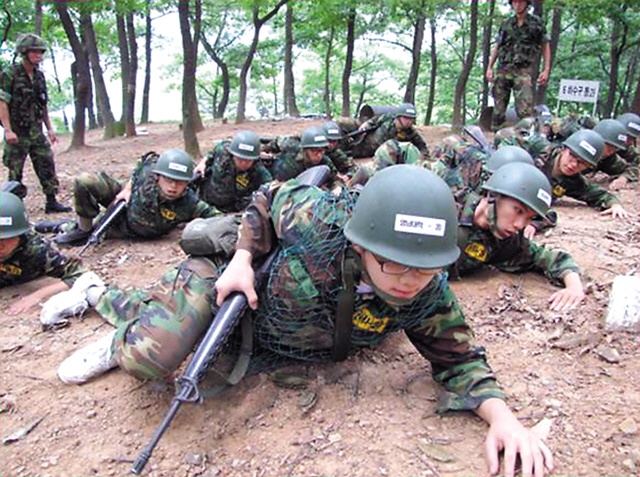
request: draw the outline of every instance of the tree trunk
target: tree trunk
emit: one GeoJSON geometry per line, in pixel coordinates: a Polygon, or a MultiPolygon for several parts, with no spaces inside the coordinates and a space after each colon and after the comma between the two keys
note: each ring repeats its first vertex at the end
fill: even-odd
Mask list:
{"type": "Polygon", "coordinates": [[[259,41],[260,28],[277,13],[282,6],[286,4],[289,0],[279,0],[276,6],[262,18],[259,17],[259,3],[254,3],[252,15],[254,28],[254,34],[244,63],[241,69],[239,95],[236,116],[236,123],[242,123],[245,119],[247,92],[248,91],[247,80],[248,75],[259,41]]]}
{"type": "Polygon", "coordinates": [[[34,34],[39,35],[37,36],[42,36],[42,25],[43,17],[42,4],[42,0],[35,0],[34,25],[34,34]]]}
{"type": "Polygon", "coordinates": [[[222,79],[222,94],[219,102],[217,102],[217,93],[214,99],[215,104],[214,117],[215,119],[223,118],[229,100],[230,90],[230,82],[228,66],[224,61],[217,53],[207,40],[205,35],[202,35],[200,40],[205,50],[213,60],[219,68],[222,79]]]}
{"type": "Polygon", "coordinates": [[[427,105],[427,110],[425,116],[425,125],[430,125],[435,101],[435,93],[437,74],[437,69],[438,63],[437,59],[436,38],[436,23],[433,17],[429,19],[431,34],[431,41],[430,54],[431,66],[429,90],[427,105]]]}
{"type": "MultiPolygon", "coordinates": [[[[122,127],[125,123],[127,102],[127,92],[129,73],[130,68],[128,46],[125,23],[124,16],[121,14],[116,15],[116,20],[121,66],[121,78],[122,100],[122,114],[120,120],[122,127]]],[[[118,131],[120,135],[124,134],[124,129],[122,132],[118,131]]]]}
{"type": "Polygon", "coordinates": [[[72,49],[75,59],[77,69],[76,86],[74,89],[75,115],[72,138],[69,150],[77,149],[85,146],[85,112],[87,105],[87,96],[90,79],[84,50],[77,35],[71,18],[65,5],[58,2],[55,7],[58,14],[72,49]]]}
{"type": "Polygon", "coordinates": [[[347,19],[347,48],[345,62],[342,79],[342,109],[341,113],[342,117],[351,117],[350,106],[350,79],[353,67],[353,63],[355,40],[355,31],[356,9],[351,6],[347,19]]]}
{"type": "Polygon", "coordinates": [[[81,15],[80,19],[92,73],[95,86],[97,107],[104,129],[103,138],[106,139],[115,137],[115,130],[114,126],[115,120],[112,112],[108,95],[101,67],[91,15],[87,13],[81,15]]]}
{"type": "Polygon", "coordinates": [[[136,136],[135,117],[135,104],[137,71],[138,67],[137,46],[134,19],[134,14],[130,11],[126,16],[126,27],[129,57],[129,68],[127,86],[127,92],[126,97],[127,105],[125,109],[126,113],[125,118],[125,134],[128,138],[136,136]]]}
{"type": "MultiPolygon", "coordinates": [[[[87,103],[88,130],[93,130],[98,128],[98,125],[94,108],[93,85],[92,80],[90,76],[88,84],[87,103]]],[[[88,59],[85,52],[85,58],[87,58],[87,63],[86,68],[90,75],[90,68],[88,63],[88,59]]]]}
{"type": "MultiPolygon", "coordinates": [[[[553,9],[552,20],[552,24],[550,42],[551,59],[550,72],[553,65],[555,58],[558,46],[561,29],[561,25],[562,7],[556,7],[553,9]]],[[[537,104],[544,104],[546,99],[546,95],[548,87],[548,82],[538,86],[537,93],[537,104]]]]}
{"type": "Polygon", "coordinates": [[[285,29],[284,71],[284,112],[290,116],[298,118],[300,115],[296,102],[295,91],[295,86],[293,70],[293,18],[293,8],[291,4],[287,4],[286,10],[285,29]]]}
{"type": "Polygon", "coordinates": [[[610,50],[610,69],[608,91],[604,106],[603,115],[604,118],[610,118],[614,107],[616,93],[618,82],[620,56],[623,50],[626,39],[626,27],[617,16],[612,19],[611,41],[610,50]]]}
{"type": "Polygon", "coordinates": [[[475,60],[477,45],[477,26],[478,0],[471,0],[470,32],[469,49],[461,72],[456,85],[453,109],[453,117],[452,124],[455,129],[460,129],[464,124],[465,120],[463,108],[463,102],[466,86],[472,66],[475,60]]]}
{"type": "MultiPolygon", "coordinates": [[[[183,70],[182,93],[182,126],[185,149],[188,153],[195,157],[201,156],[198,140],[196,133],[197,119],[194,113],[194,100],[196,93],[195,76],[197,64],[197,47],[191,36],[191,32],[189,16],[189,1],[180,1],[178,5],[179,17],[183,48],[183,70]]],[[[201,14],[201,4],[200,0],[196,0],[195,4],[196,14],[197,18],[201,14]]]]}
{"type": "Polygon", "coordinates": [[[272,80],[273,82],[272,89],[273,87],[274,105],[274,116],[278,116],[279,113],[278,108],[278,98],[277,93],[278,95],[278,89],[277,78],[274,76],[272,80]]]}
{"type": "Polygon", "coordinates": [[[495,7],[495,0],[490,0],[489,5],[489,13],[483,28],[483,38],[482,61],[483,68],[482,73],[482,78],[483,84],[482,88],[481,105],[480,111],[483,111],[487,106],[490,86],[486,78],[486,71],[488,67],[491,51],[491,45],[493,32],[492,29],[495,7]]]}
{"type": "MultiPolygon", "coordinates": [[[[536,55],[531,64],[530,69],[531,78],[533,79],[532,84],[532,95],[533,99],[537,99],[537,77],[538,77],[541,60],[541,55],[536,55]]],[[[533,13],[542,19],[543,23],[547,23],[544,18],[543,1],[533,1],[533,13]]]]}
{"type": "Polygon", "coordinates": [[[143,90],[141,113],[141,118],[140,123],[145,124],[149,122],[149,110],[150,92],[151,70],[151,56],[152,50],[151,46],[152,38],[152,29],[150,9],[150,0],[147,0],[146,22],[145,33],[145,78],[143,90]]]}
{"type": "Polygon", "coordinates": [[[330,119],[332,115],[330,93],[330,73],[331,59],[333,47],[333,42],[335,31],[333,25],[330,30],[324,61],[324,88],[323,97],[325,105],[325,116],[330,119]]]}
{"type": "Polygon", "coordinates": [[[405,102],[415,104],[415,96],[418,78],[420,70],[421,51],[424,35],[426,17],[425,19],[424,10],[421,9],[414,24],[414,32],[412,50],[412,61],[409,74],[407,81],[404,99],[405,102]]]}
{"type": "Polygon", "coordinates": [[[638,80],[636,84],[636,87],[634,96],[630,107],[630,111],[635,113],[636,114],[640,115],[640,73],[638,76],[638,80]]]}

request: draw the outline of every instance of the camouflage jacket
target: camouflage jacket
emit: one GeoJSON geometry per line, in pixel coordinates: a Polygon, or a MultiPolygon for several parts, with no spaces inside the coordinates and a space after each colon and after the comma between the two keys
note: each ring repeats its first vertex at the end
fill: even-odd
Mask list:
{"type": "Polygon", "coordinates": [[[434,150],[433,156],[436,161],[432,168],[435,173],[444,180],[454,193],[466,189],[479,190],[484,182],[489,178],[490,174],[486,167],[488,156],[484,151],[459,136],[448,136],[439,143],[434,150]]]}
{"type": "Polygon", "coordinates": [[[517,19],[515,15],[505,20],[501,25],[499,30],[497,39],[498,51],[498,70],[510,70],[528,68],[536,57],[541,51],[542,44],[549,41],[544,24],[540,18],[532,14],[527,13],[523,24],[518,26],[517,19]]]}
{"type": "MultiPolygon", "coordinates": [[[[284,184],[271,182],[259,190],[244,215],[237,248],[248,250],[256,257],[266,254],[277,242],[281,247],[269,275],[266,287],[259,291],[260,305],[254,321],[258,341],[264,347],[293,358],[311,360],[330,360],[333,343],[337,296],[343,287],[342,274],[344,257],[350,247],[343,232],[343,228],[351,213],[355,198],[353,192],[343,192],[338,197],[314,187],[303,186],[293,179],[284,184]]],[[[434,379],[445,387],[446,391],[441,402],[440,410],[475,410],[485,399],[503,396],[486,361],[484,350],[475,345],[474,336],[447,282],[445,273],[432,280],[410,305],[391,307],[375,294],[364,282],[357,280],[354,286],[355,302],[352,320],[351,351],[381,343],[391,332],[403,330],[421,354],[431,362],[434,379]]]]}
{"type": "Polygon", "coordinates": [[[509,127],[507,128],[503,128],[496,132],[494,139],[494,145],[496,149],[503,146],[508,145],[520,147],[528,151],[533,158],[536,157],[546,150],[550,143],[543,135],[537,132],[530,135],[525,134],[523,131],[519,131],[513,127],[509,127]]]}
{"type": "Polygon", "coordinates": [[[199,199],[193,189],[187,188],[182,196],[174,200],[166,200],[161,197],[156,174],[152,171],[158,156],[154,155],[146,155],[137,165],[132,177],[132,194],[126,210],[126,227],[134,236],[144,238],[155,238],[167,234],[179,224],[199,217],[206,218],[222,215],[220,211],[199,199]]]}
{"type": "Polygon", "coordinates": [[[19,137],[27,137],[31,135],[31,129],[35,127],[42,133],[42,123],[48,99],[45,76],[37,67],[34,71],[32,80],[28,75],[22,63],[16,63],[6,67],[0,73],[0,100],[8,104],[9,114],[12,129],[19,137]]]}
{"type": "Polygon", "coordinates": [[[349,174],[355,171],[355,166],[351,158],[347,154],[346,152],[342,150],[341,145],[333,149],[327,149],[326,156],[331,160],[337,171],[343,174],[349,174]]]}
{"type": "Polygon", "coordinates": [[[47,276],[63,280],[70,288],[75,281],[84,271],[80,259],[67,257],[61,253],[48,241],[35,232],[31,231],[21,237],[20,242],[15,251],[0,264],[0,288],[28,282],[42,276],[47,276]]]}
{"type": "MultiPolygon", "coordinates": [[[[297,154],[300,148],[300,137],[296,136],[288,136],[284,137],[277,137],[261,148],[265,152],[273,154],[297,154]]],[[[325,155],[329,158],[338,172],[345,174],[352,173],[355,167],[351,158],[345,152],[342,148],[341,140],[337,148],[331,149],[327,148],[325,155]]]]}
{"type": "Polygon", "coordinates": [[[374,155],[373,161],[361,165],[358,169],[353,179],[352,184],[364,184],[377,172],[387,167],[398,164],[409,164],[430,169],[430,164],[427,160],[413,144],[399,141],[395,139],[390,139],[381,145],[376,151],[374,155]]]}
{"type": "Polygon", "coordinates": [[[623,175],[629,179],[630,181],[637,182],[639,177],[640,152],[636,145],[629,145],[626,150],[617,152],[619,156],[627,163],[627,167],[623,175]]]}
{"type": "Polygon", "coordinates": [[[534,159],[535,165],[546,175],[552,186],[552,194],[554,201],[566,195],[575,199],[585,202],[591,207],[604,210],[619,202],[616,196],[591,183],[581,174],[577,174],[573,176],[566,176],[554,177],[552,174],[555,163],[565,147],[561,145],[555,146],[552,143],[544,152],[534,159]]]}
{"type": "Polygon", "coordinates": [[[570,254],[560,250],[548,249],[529,240],[520,233],[503,240],[498,240],[491,231],[480,228],[473,223],[474,213],[482,197],[475,193],[469,193],[463,198],[457,198],[459,210],[459,221],[458,244],[462,252],[457,262],[452,266],[459,275],[463,275],[488,265],[492,265],[502,271],[510,273],[518,273],[532,271],[543,274],[554,283],[563,285],[562,280],[567,273],[574,272],[581,274],[581,270],[570,254]]]}
{"type": "MultiPolygon", "coordinates": [[[[283,152],[277,159],[273,167],[273,175],[276,180],[281,181],[285,181],[289,179],[294,178],[299,174],[314,165],[309,163],[304,153],[304,149],[298,147],[297,151],[293,149],[287,152],[283,152]]],[[[334,180],[337,173],[337,171],[331,160],[328,156],[324,155],[319,164],[315,165],[327,165],[331,171],[331,176],[330,180],[334,180]]]]}
{"type": "Polygon", "coordinates": [[[200,190],[200,195],[203,200],[225,213],[238,212],[244,210],[250,201],[252,193],[263,184],[272,180],[271,175],[260,161],[255,161],[254,165],[247,171],[238,171],[235,166],[233,157],[229,151],[230,141],[222,141],[215,146],[213,150],[206,155],[206,166],[204,182],[200,190]]]}

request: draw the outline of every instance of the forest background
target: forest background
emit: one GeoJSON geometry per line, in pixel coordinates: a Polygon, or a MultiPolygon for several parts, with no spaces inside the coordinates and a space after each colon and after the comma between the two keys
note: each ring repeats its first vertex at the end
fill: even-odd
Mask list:
{"type": "MultiPolygon", "coordinates": [[[[5,66],[12,61],[14,41],[20,33],[35,32],[48,41],[52,75],[48,74],[50,111],[62,113],[57,129],[72,129],[71,149],[84,146],[86,129],[104,128],[104,138],[137,135],[137,126],[154,120],[149,107],[160,102],[151,93],[151,85],[161,83],[180,92],[181,104],[175,120],[181,120],[185,150],[200,156],[197,133],[203,129],[203,120],[224,118],[242,122],[253,113],[269,117],[319,115],[328,117],[355,116],[363,104],[395,105],[403,101],[417,104],[421,125],[450,123],[455,128],[475,120],[490,103],[490,86],[483,77],[499,24],[511,13],[508,0],[390,0],[191,0],[187,1],[115,0],[62,2],[16,0],[3,2],[2,61],[5,66]],[[120,92],[106,86],[119,80],[120,92]],[[74,104],[74,114],[66,114],[69,105],[74,104]],[[122,105],[117,112],[110,104],[122,105]]],[[[533,0],[532,12],[544,19],[551,40],[552,66],[549,84],[535,87],[535,102],[556,109],[561,78],[600,81],[600,95],[595,115],[605,119],[630,110],[640,112],[640,3],[635,0],[533,0]]],[[[563,105],[562,114],[573,110],[591,112],[591,105],[572,103],[563,105]]],[[[534,78],[541,67],[539,60],[532,65],[534,78]]]]}

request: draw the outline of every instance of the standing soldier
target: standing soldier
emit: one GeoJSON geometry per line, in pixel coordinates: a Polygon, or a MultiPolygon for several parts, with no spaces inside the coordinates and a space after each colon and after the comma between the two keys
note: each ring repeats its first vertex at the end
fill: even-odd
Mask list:
{"type": "Polygon", "coordinates": [[[277,158],[273,168],[273,175],[276,180],[283,181],[294,178],[307,169],[314,166],[321,165],[326,165],[330,168],[333,177],[330,180],[334,180],[337,174],[337,170],[330,158],[326,154],[328,142],[324,127],[312,126],[303,130],[298,146],[296,148],[292,140],[288,141],[289,145],[277,158]]]}
{"type": "Polygon", "coordinates": [[[551,67],[549,41],[542,19],[527,12],[530,5],[530,0],[509,0],[515,16],[509,18],[503,22],[500,28],[495,46],[492,52],[486,74],[486,79],[493,84],[493,95],[495,103],[493,119],[493,128],[497,131],[505,121],[505,115],[512,90],[513,91],[517,114],[519,118],[534,116],[532,82],[530,67],[532,63],[541,50],[544,58],[544,68],[538,77],[537,84],[546,84],[551,67]],[[495,76],[493,66],[498,59],[498,68],[495,76]]]}
{"type": "Polygon", "coordinates": [[[194,171],[203,177],[203,182],[198,193],[204,201],[225,213],[238,212],[244,210],[251,200],[251,194],[263,184],[272,180],[271,174],[260,161],[260,138],[254,133],[246,130],[236,133],[232,141],[221,141],[200,162],[194,171]]]}
{"type": "Polygon", "coordinates": [[[33,34],[19,35],[16,44],[16,55],[20,55],[22,61],[8,66],[0,73],[0,120],[5,130],[5,145],[2,163],[9,169],[9,179],[22,183],[24,163],[28,154],[31,158],[34,168],[46,197],[45,213],[69,212],[72,208],[64,206],[57,201],[56,197],[59,187],[51,145],[42,131],[43,122],[46,127],[51,144],[55,144],[57,139],[50,122],[47,105],[48,100],[45,77],[39,67],[46,49],[46,44],[41,38],[33,34]]]}
{"type": "Polygon", "coordinates": [[[198,217],[206,218],[221,215],[219,211],[198,198],[195,192],[187,187],[193,176],[194,165],[191,156],[182,150],[174,149],[166,151],[159,156],[154,153],[148,153],[140,160],[131,178],[125,186],[104,172],[98,174],[82,173],[76,177],[74,187],[74,205],[78,218],[77,227],[55,238],[56,243],[71,245],[83,245],[92,233],[94,218],[99,215],[101,205],[106,207],[124,200],[127,204],[125,212],[115,219],[107,233],[108,237],[119,238],[126,237],[144,239],[156,238],[168,233],[178,225],[198,217]]]}

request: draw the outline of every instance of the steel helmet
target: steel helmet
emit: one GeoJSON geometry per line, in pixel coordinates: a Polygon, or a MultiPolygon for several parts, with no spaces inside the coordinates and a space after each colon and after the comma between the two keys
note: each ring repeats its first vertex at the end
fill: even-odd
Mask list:
{"type": "Polygon", "coordinates": [[[592,166],[597,166],[599,160],[604,150],[604,141],[601,135],[592,130],[582,129],[569,136],[564,142],[563,145],[567,147],[580,158],[592,166]]]}
{"type": "Polygon", "coordinates": [[[302,149],[311,148],[326,148],[328,144],[327,136],[323,127],[313,126],[307,128],[302,131],[300,145],[302,149]]]}
{"type": "Polygon", "coordinates": [[[324,130],[328,140],[335,141],[340,141],[342,138],[342,131],[340,127],[336,122],[332,121],[326,121],[323,125],[324,130]]]}
{"type": "Polygon", "coordinates": [[[28,33],[19,35],[16,41],[15,46],[15,50],[17,54],[26,55],[28,51],[33,50],[39,50],[45,52],[47,48],[46,42],[40,37],[32,33],[28,33]]]}
{"type": "Polygon", "coordinates": [[[0,194],[0,239],[13,238],[25,234],[30,228],[28,219],[25,207],[22,201],[12,193],[1,191],[0,194]]]}
{"type": "Polygon", "coordinates": [[[407,117],[412,119],[416,119],[416,110],[414,105],[410,103],[401,103],[398,107],[395,113],[395,117],[407,117]]]}
{"type": "Polygon", "coordinates": [[[622,150],[626,150],[626,144],[628,137],[625,125],[619,121],[614,119],[606,119],[599,121],[593,130],[602,136],[604,142],[622,150]]]}
{"type": "Polygon", "coordinates": [[[248,160],[258,160],[260,157],[260,139],[256,133],[249,131],[241,131],[235,134],[229,147],[229,152],[233,155],[248,160]]]}
{"type": "Polygon", "coordinates": [[[640,135],[640,116],[630,112],[621,115],[616,119],[626,127],[627,133],[637,139],[640,135]]]}
{"type": "Polygon", "coordinates": [[[345,228],[346,237],[352,242],[377,255],[389,260],[409,267],[430,269],[443,267],[456,261],[460,253],[457,243],[457,212],[452,193],[444,181],[433,173],[421,167],[410,165],[395,165],[384,169],[374,175],[363,189],[355,206],[352,215],[345,228]]]}
{"type": "Polygon", "coordinates": [[[551,205],[552,199],[552,192],[550,183],[544,173],[531,164],[518,162],[502,165],[483,186],[485,190],[503,195],[517,200],[525,205],[542,217],[545,217],[551,205]]]}
{"type": "Polygon", "coordinates": [[[518,162],[520,163],[535,164],[530,154],[522,148],[517,146],[506,145],[501,147],[490,156],[487,162],[487,170],[492,173],[494,173],[504,165],[510,163],[518,162]]]}
{"type": "Polygon", "coordinates": [[[191,156],[183,150],[175,149],[171,149],[162,153],[157,160],[153,170],[153,172],[171,179],[181,181],[191,181],[193,177],[194,164],[191,156]]]}

